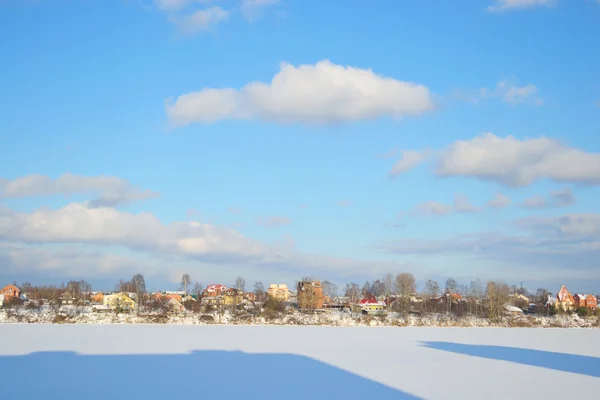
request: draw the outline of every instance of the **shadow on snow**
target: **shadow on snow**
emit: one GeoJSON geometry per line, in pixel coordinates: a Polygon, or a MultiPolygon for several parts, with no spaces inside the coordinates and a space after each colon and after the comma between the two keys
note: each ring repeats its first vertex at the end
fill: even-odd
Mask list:
{"type": "Polygon", "coordinates": [[[131,399],[180,398],[241,398],[248,399],[278,397],[290,400],[297,399],[343,398],[350,399],[380,398],[389,399],[418,399],[413,396],[373,381],[307,357],[289,354],[255,354],[232,351],[195,351],[187,354],[145,355],[81,355],[71,352],[41,352],[20,356],[0,356],[0,376],[4,382],[2,398],[29,398],[92,399],[123,398],[131,399]]]}
{"type": "Polygon", "coordinates": [[[600,358],[596,357],[563,353],[535,350],[531,349],[497,346],[464,344],[447,342],[421,342],[424,347],[455,353],[477,357],[511,362],[561,371],[596,377],[600,377],[600,358]]]}

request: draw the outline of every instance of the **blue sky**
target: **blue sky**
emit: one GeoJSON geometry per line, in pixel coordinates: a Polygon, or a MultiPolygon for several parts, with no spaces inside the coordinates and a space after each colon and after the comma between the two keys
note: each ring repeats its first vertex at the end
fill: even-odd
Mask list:
{"type": "Polygon", "coordinates": [[[420,282],[452,276],[464,284],[475,278],[498,279],[534,288],[566,283],[576,291],[600,291],[600,72],[600,55],[594,50],[600,40],[600,3],[589,0],[486,0],[454,2],[381,0],[374,3],[306,0],[0,1],[1,96],[0,101],[0,277],[5,280],[61,281],[78,275],[103,286],[142,271],[154,286],[175,286],[183,271],[199,281],[230,283],[240,274],[248,281],[292,283],[306,274],[343,284],[380,278],[386,273],[413,272],[420,282]]]}

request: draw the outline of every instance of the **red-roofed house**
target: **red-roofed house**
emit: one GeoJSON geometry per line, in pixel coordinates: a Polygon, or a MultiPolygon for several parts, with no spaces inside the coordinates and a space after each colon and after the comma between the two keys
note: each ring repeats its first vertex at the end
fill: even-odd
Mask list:
{"type": "Polygon", "coordinates": [[[359,301],[359,303],[354,306],[353,309],[354,312],[359,312],[363,314],[385,314],[385,307],[386,307],[385,303],[379,301],[373,297],[368,297],[370,298],[365,298],[359,301]]]}
{"type": "Polygon", "coordinates": [[[219,284],[212,284],[207,287],[203,292],[203,296],[213,297],[222,295],[228,289],[226,286],[219,284]]]}

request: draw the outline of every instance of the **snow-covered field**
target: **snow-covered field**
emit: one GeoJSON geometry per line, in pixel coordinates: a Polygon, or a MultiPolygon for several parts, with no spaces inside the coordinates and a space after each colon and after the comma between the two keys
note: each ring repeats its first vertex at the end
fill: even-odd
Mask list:
{"type": "Polygon", "coordinates": [[[414,398],[439,399],[557,399],[561,398],[596,399],[600,396],[600,330],[594,329],[418,328],[258,326],[128,325],[60,325],[0,324],[0,378],[3,398],[100,399],[208,398],[359,399],[391,399],[414,398]]]}

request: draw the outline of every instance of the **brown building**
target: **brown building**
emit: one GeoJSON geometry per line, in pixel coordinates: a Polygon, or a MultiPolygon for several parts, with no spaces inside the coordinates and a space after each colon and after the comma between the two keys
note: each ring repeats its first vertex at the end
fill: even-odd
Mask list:
{"type": "Polygon", "coordinates": [[[586,295],[587,294],[576,294],[573,296],[575,307],[580,308],[585,308],[596,309],[597,307],[597,301],[596,297],[590,294],[586,295]]]}
{"type": "Polygon", "coordinates": [[[0,295],[4,295],[4,300],[7,301],[13,298],[19,298],[21,295],[21,291],[17,286],[10,284],[6,286],[0,291],[0,295]]]}
{"type": "Polygon", "coordinates": [[[312,310],[317,309],[323,309],[323,293],[321,283],[320,281],[311,281],[309,282],[299,282],[297,288],[297,293],[298,305],[300,309],[308,309],[312,310]]]}

